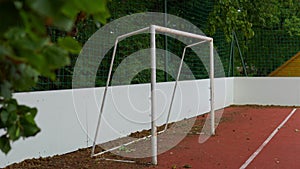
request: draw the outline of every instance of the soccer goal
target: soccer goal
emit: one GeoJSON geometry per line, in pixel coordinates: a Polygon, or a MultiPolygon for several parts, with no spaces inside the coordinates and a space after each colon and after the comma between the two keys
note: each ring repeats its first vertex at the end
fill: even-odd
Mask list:
{"type": "MultiPolygon", "coordinates": [[[[110,82],[112,74],[112,70],[116,53],[117,47],[119,41],[128,37],[142,33],[147,33],[147,32],[151,34],[150,43],[151,69],[151,86],[150,90],[151,96],[151,135],[122,145],[126,145],[125,146],[146,138],[151,138],[151,148],[152,164],[157,165],[157,135],[162,132],[166,131],[169,121],[174,98],[181,71],[185,56],[186,49],[200,44],[205,42],[209,42],[210,71],[209,69],[210,87],[210,118],[211,135],[215,135],[214,99],[214,69],[213,38],[205,36],[183,31],[173,29],[155,25],[151,25],[151,26],[128,33],[117,37],[115,41],[114,47],[107,80],[103,95],[95,135],[93,143],[91,155],[92,157],[101,155],[107,152],[115,150],[122,146],[115,147],[99,153],[95,153],[96,139],[97,139],[102,116],[106,99],[107,92],[110,82]],[[172,93],[171,97],[172,96],[168,112],[164,130],[157,133],[156,117],[157,113],[156,111],[157,107],[156,102],[156,65],[156,33],[160,33],[171,34],[178,36],[183,36],[188,38],[192,38],[197,40],[197,42],[188,45],[184,47],[176,79],[172,93]]],[[[123,160],[123,162],[131,162],[129,161],[123,160]]],[[[116,161],[122,161],[121,159],[116,161]]]]}

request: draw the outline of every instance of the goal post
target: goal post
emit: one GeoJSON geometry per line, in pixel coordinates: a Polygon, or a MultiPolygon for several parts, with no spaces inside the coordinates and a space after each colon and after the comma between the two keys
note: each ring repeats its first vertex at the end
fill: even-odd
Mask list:
{"type": "MultiPolygon", "coordinates": [[[[111,151],[116,150],[119,146],[99,153],[95,153],[96,140],[99,134],[99,130],[104,108],[108,87],[111,79],[113,66],[116,53],[117,46],[119,41],[125,38],[142,33],[150,33],[150,46],[151,68],[151,86],[150,90],[151,96],[151,142],[151,148],[152,164],[157,165],[157,135],[162,132],[164,132],[167,128],[175,94],[182,66],[184,60],[185,54],[186,49],[205,42],[209,42],[209,61],[210,68],[209,72],[210,86],[210,107],[211,135],[215,135],[215,118],[214,111],[215,113],[214,100],[214,55],[213,38],[197,34],[192,33],[169,28],[155,25],[151,25],[145,28],[134,31],[117,37],[115,43],[111,61],[107,80],[102,99],[96,130],[92,148],[91,156],[97,156],[105,153],[111,151]],[[156,118],[157,112],[156,87],[156,33],[158,32],[191,38],[199,40],[199,42],[187,45],[183,50],[182,56],[179,67],[174,87],[167,117],[164,130],[158,133],[157,131],[156,118]]],[[[137,142],[133,141],[123,145],[127,145],[137,142]]],[[[116,160],[118,161],[129,162],[131,161],[125,160],[116,160]]],[[[142,139],[149,138],[149,136],[144,138],[138,139],[137,141],[142,139]]]]}
{"type": "Polygon", "coordinates": [[[152,25],[150,27],[151,39],[150,37],[151,44],[150,42],[151,48],[151,144],[152,160],[152,164],[157,165],[157,135],[156,116],[156,73],[156,37],[155,39],[156,32],[155,27],[156,26],[152,25]]]}
{"type": "Polygon", "coordinates": [[[214,93],[215,89],[214,91],[214,54],[213,39],[212,39],[209,41],[210,45],[210,71],[209,75],[210,79],[210,103],[211,109],[210,113],[211,121],[211,135],[215,135],[215,112],[214,93]]]}

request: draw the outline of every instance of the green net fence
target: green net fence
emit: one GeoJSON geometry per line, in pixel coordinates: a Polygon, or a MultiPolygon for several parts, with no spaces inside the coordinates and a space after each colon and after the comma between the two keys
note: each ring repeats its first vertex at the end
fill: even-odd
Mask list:
{"type": "MultiPolygon", "coordinates": [[[[286,31],[270,29],[254,28],[255,36],[250,40],[246,41],[236,32],[238,42],[242,53],[239,53],[237,46],[226,40],[222,31],[218,31],[213,35],[215,48],[221,60],[221,65],[215,65],[215,73],[217,77],[229,76],[267,76],[276,69],[296,54],[300,49],[300,36],[290,36],[286,31]],[[224,68],[225,75],[221,72],[224,68]]],[[[133,0],[127,1],[118,0],[110,2],[109,7],[111,14],[111,18],[108,22],[130,14],[145,12],[158,12],[171,14],[185,19],[189,21],[206,33],[209,28],[208,23],[209,14],[213,9],[214,5],[213,1],[201,0],[168,0],[167,3],[163,0],[151,0],[147,1],[133,0]]],[[[71,65],[56,71],[57,79],[54,81],[41,77],[38,84],[33,90],[45,90],[68,89],[72,89],[72,83],[73,69],[78,55],[71,55],[71,65]]],[[[146,34],[134,36],[123,40],[119,45],[113,70],[129,55],[139,50],[149,48],[150,37],[146,34]]],[[[73,36],[83,45],[101,26],[97,24],[90,18],[78,22],[76,31],[73,36]]],[[[192,51],[187,51],[187,58],[185,62],[191,70],[196,79],[204,79],[208,78],[208,74],[202,62],[195,55],[192,51]]],[[[171,52],[180,57],[184,45],[175,39],[166,37],[162,35],[158,35],[157,40],[157,47],[171,52]]],[[[100,64],[95,81],[95,87],[104,86],[107,79],[112,50],[111,49],[100,64]]],[[[150,80],[150,70],[143,70],[136,75],[131,82],[132,84],[143,83],[148,83],[150,80]]],[[[163,71],[157,70],[157,82],[173,81],[175,78],[163,71]]],[[[65,36],[66,34],[54,28],[48,28],[49,35],[54,43],[60,37],[65,36]]],[[[170,61],[163,64],[176,68],[170,61]]],[[[124,78],[126,78],[126,72],[124,72],[124,78]]],[[[183,72],[183,78],[185,73],[183,72]]]]}
{"type": "Polygon", "coordinates": [[[251,40],[249,44],[248,49],[245,53],[245,57],[247,64],[247,70],[251,76],[268,76],[271,72],[275,70],[283,64],[288,60],[292,58],[296,53],[300,51],[300,36],[291,36],[286,32],[282,30],[262,30],[257,29],[255,32],[255,37],[251,40]]]}

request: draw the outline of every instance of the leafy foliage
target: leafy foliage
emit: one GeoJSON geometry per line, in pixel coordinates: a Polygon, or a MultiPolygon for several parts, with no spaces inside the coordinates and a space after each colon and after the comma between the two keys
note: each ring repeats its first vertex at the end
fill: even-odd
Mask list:
{"type": "Polygon", "coordinates": [[[40,129],[35,122],[34,119],[37,113],[37,109],[35,108],[31,108],[24,105],[19,105],[15,99],[10,99],[2,103],[2,107],[0,109],[0,128],[5,128],[7,132],[6,133],[0,137],[0,148],[4,153],[8,153],[11,148],[10,145],[10,140],[15,141],[19,139],[21,137],[25,138],[26,137],[35,136],[40,130],[40,129]]]}
{"type": "Polygon", "coordinates": [[[217,28],[221,28],[224,32],[228,40],[232,39],[231,34],[232,30],[236,31],[241,32],[244,37],[248,39],[252,38],[254,34],[253,28],[274,29],[282,29],[284,28],[292,34],[298,34],[300,30],[299,23],[300,16],[299,9],[300,5],[298,0],[233,0],[223,0],[215,2],[214,10],[210,15],[209,19],[210,31],[211,35],[215,33],[217,28]]]}
{"type": "Polygon", "coordinates": [[[81,50],[81,44],[74,39],[71,35],[78,18],[82,16],[88,16],[93,17],[95,22],[105,23],[110,14],[106,6],[108,0],[97,0],[93,1],[85,0],[70,0],[66,1],[62,0],[0,0],[0,18],[1,22],[0,27],[0,98],[0,130],[3,134],[0,138],[0,150],[7,154],[11,148],[10,143],[17,140],[21,137],[25,138],[36,135],[40,130],[34,120],[38,109],[19,104],[13,97],[14,91],[23,91],[28,90],[35,86],[39,76],[47,77],[53,80],[56,78],[55,70],[70,64],[69,53],[76,54],[81,50]],[[48,35],[47,27],[54,26],[62,31],[66,32],[66,36],[57,39],[58,43],[53,43],[48,35]]]}
{"type": "MultiPolygon", "coordinates": [[[[239,30],[243,33],[245,37],[250,38],[254,36],[254,33],[252,29],[253,24],[248,20],[246,19],[247,15],[247,10],[241,8],[239,3],[237,2],[239,1],[223,0],[225,1],[219,1],[214,7],[214,9],[211,13],[209,17],[209,32],[212,36],[217,30],[217,28],[221,28],[224,33],[226,36],[227,41],[230,41],[232,37],[231,36],[233,30],[239,30]]],[[[245,0],[246,3],[247,0],[245,0]]]]}
{"type": "Polygon", "coordinates": [[[288,32],[291,36],[295,35],[300,36],[300,17],[292,16],[292,17],[285,20],[285,27],[288,31],[288,32]]]}
{"type": "MultiPolygon", "coordinates": [[[[229,75],[229,59],[232,31],[235,30],[239,41],[246,64],[247,73],[251,76],[265,76],[289,58],[294,55],[297,50],[299,40],[294,36],[297,36],[299,28],[297,19],[292,17],[299,18],[299,3],[295,0],[272,0],[268,1],[264,0],[235,0],[231,1],[225,0],[221,1],[201,0],[167,0],[167,13],[181,17],[191,22],[203,31],[206,35],[210,35],[215,39],[214,43],[223,65],[216,65],[216,67],[224,67],[225,71],[229,75]],[[218,17],[222,23],[214,22],[218,17]],[[226,19],[228,23],[225,23],[226,19]]],[[[146,1],[134,0],[127,1],[121,0],[116,0],[109,3],[108,7],[111,12],[110,21],[130,14],[144,12],[164,12],[164,0],[150,0],[146,1]]],[[[53,82],[47,78],[39,78],[38,86],[33,89],[38,90],[46,90],[67,89],[72,88],[72,74],[77,55],[75,54],[71,56],[71,65],[56,71],[57,78],[53,82]]],[[[122,61],[127,56],[138,50],[149,47],[148,40],[137,35],[124,41],[120,44],[116,60],[116,65],[122,61]]],[[[76,22],[76,29],[72,29],[72,36],[83,45],[90,36],[102,26],[101,24],[95,24],[93,17],[76,22]]],[[[191,55],[185,60],[197,79],[206,78],[208,75],[201,61],[191,55]]],[[[101,86],[105,85],[111,53],[108,53],[108,56],[103,59],[98,71],[95,86],[101,86]]],[[[163,42],[157,44],[159,48],[165,49],[179,56],[181,55],[182,46],[171,38],[167,38],[167,48],[165,45],[163,37],[156,42],[163,42]]],[[[243,76],[242,65],[237,48],[235,48],[234,71],[234,75],[243,76]]],[[[67,36],[71,32],[63,32],[56,29],[56,27],[52,27],[48,29],[52,41],[57,42],[59,38],[67,36]]],[[[136,76],[132,83],[144,83],[149,82],[147,71],[144,71],[136,76]]],[[[157,72],[158,81],[166,81],[173,78],[166,76],[165,72],[157,72]]],[[[219,68],[215,70],[216,76],[222,73],[219,68]]],[[[126,78],[126,72],[124,72],[124,78],[126,78]]],[[[172,67],[169,64],[168,68],[172,67]]],[[[141,62],[137,60],[137,63],[141,62]]]]}
{"type": "MultiPolygon", "coordinates": [[[[221,1],[214,1],[214,8],[209,17],[208,22],[209,22],[208,31],[210,35],[217,34],[221,31],[224,32],[227,42],[232,41],[232,31],[236,31],[246,64],[248,75],[257,76],[266,76],[286,61],[292,56],[299,51],[300,25],[300,4],[298,0],[223,0],[221,1]]],[[[242,71],[236,69],[242,69],[238,52],[235,56],[234,63],[236,70],[234,70],[235,75],[243,75],[242,71]]]]}

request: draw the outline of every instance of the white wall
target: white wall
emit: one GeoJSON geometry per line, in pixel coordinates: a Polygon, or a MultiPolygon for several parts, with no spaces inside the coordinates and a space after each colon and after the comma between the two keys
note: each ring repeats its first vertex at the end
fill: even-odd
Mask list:
{"type": "MultiPolygon", "coordinates": [[[[37,136],[23,140],[16,141],[12,145],[12,149],[7,156],[0,153],[0,168],[15,162],[19,162],[25,159],[42,157],[65,153],[90,146],[94,136],[99,110],[99,106],[102,99],[103,88],[91,89],[81,89],[40,92],[22,93],[15,94],[15,96],[21,104],[37,107],[39,111],[36,120],[42,131],[37,136]]],[[[220,78],[215,80],[215,100],[216,110],[234,104],[239,105],[250,104],[267,105],[300,106],[300,78],[283,78],[257,77],[253,78],[240,77],[236,78],[220,78]]],[[[104,110],[103,118],[97,143],[103,142],[127,135],[132,132],[150,128],[150,118],[149,109],[150,101],[149,84],[144,84],[140,85],[118,86],[110,88],[104,110]]],[[[209,112],[209,80],[199,80],[197,81],[186,81],[180,82],[174,102],[174,105],[171,117],[171,121],[175,121],[209,112]]],[[[157,85],[158,124],[162,125],[165,121],[174,83],[169,81],[168,83],[161,83],[157,85]]]]}
{"type": "MultiPolygon", "coordinates": [[[[37,107],[39,111],[36,120],[42,131],[37,136],[23,140],[16,141],[12,145],[12,149],[7,156],[0,153],[0,168],[15,162],[19,162],[25,159],[42,157],[65,153],[90,146],[94,136],[99,110],[99,106],[102,99],[103,88],[90,89],[81,89],[40,92],[20,93],[14,95],[21,104],[37,107]]],[[[283,78],[257,77],[253,78],[240,77],[236,78],[220,78],[215,80],[215,100],[216,110],[234,104],[238,105],[251,104],[265,105],[300,106],[300,78],[283,78]]],[[[104,110],[103,118],[97,143],[105,142],[111,140],[127,135],[132,132],[150,128],[150,118],[149,109],[150,101],[149,84],[143,84],[141,85],[119,86],[110,88],[104,110]]],[[[199,115],[209,111],[209,80],[199,80],[197,81],[186,81],[180,82],[174,102],[174,106],[172,110],[171,121],[177,121],[182,119],[199,115]]],[[[158,125],[164,124],[166,117],[174,82],[162,83],[157,85],[158,125]]]]}
{"type": "MultiPolygon", "coordinates": [[[[21,161],[25,159],[42,157],[65,153],[90,146],[94,137],[99,111],[99,106],[102,99],[103,88],[82,89],[23,93],[16,93],[15,96],[21,104],[37,107],[39,111],[36,120],[41,131],[37,136],[23,140],[16,141],[12,145],[12,149],[7,156],[0,153],[0,168],[12,163],[21,161]]],[[[108,90],[108,96],[105,105],[103,117],[99,135],[97,139],[97,143],[105,142],[111,140],[127,135],[132,132],[150,128],[150,88],[149,84],[143,84],[141,85],[119,86],[113,87],[108,90]]],[[[197,81],[186,81],[180,82],[176,93],[170,121],[177,121],[184,118],[193,117],[210,111],[209,102],[209,80],[199,80],[197,81]]],[[[233,78],[220,78],[215,81],[216,108],[220,109],[233,103],[233,78]]],[[[167,83],[160,83],[157,85],[158,125],[164,124],[169,106],[174,82],[167,83]]]]}
{"type": "Polygon", "coordinates": [[[23,93],[19,93],[15,95],[18,100],[21,104],[26,104],[30,106],[34,106],[38,108],[39,112],[36,118],[36,122],[42,131],[35,137],[29,138],[25,140],[20,139],[12,144],[12,150],[6,156],[0,153],[0,167],[4,166],[11,163],[20,161],[27,158],[38,157],[42,156],[60,154],[72,149],[86,145],[86,137],[84,133],[81,129],[76,118],[74,111],[72,100],[72,95],[71,91],[53,91],[51,92],[43,92],[23,93]]]}
{"type": "Polygon", "coordinates": [[[234,100],[234,104],[240,105],[247,104],[270,105],[295,106],[300,106],[300,78],[282,77],[253,77],[249,78],[245,77],[240,77],[238,78],[234,78],[234,95],[233,93],[234,100]]]}

